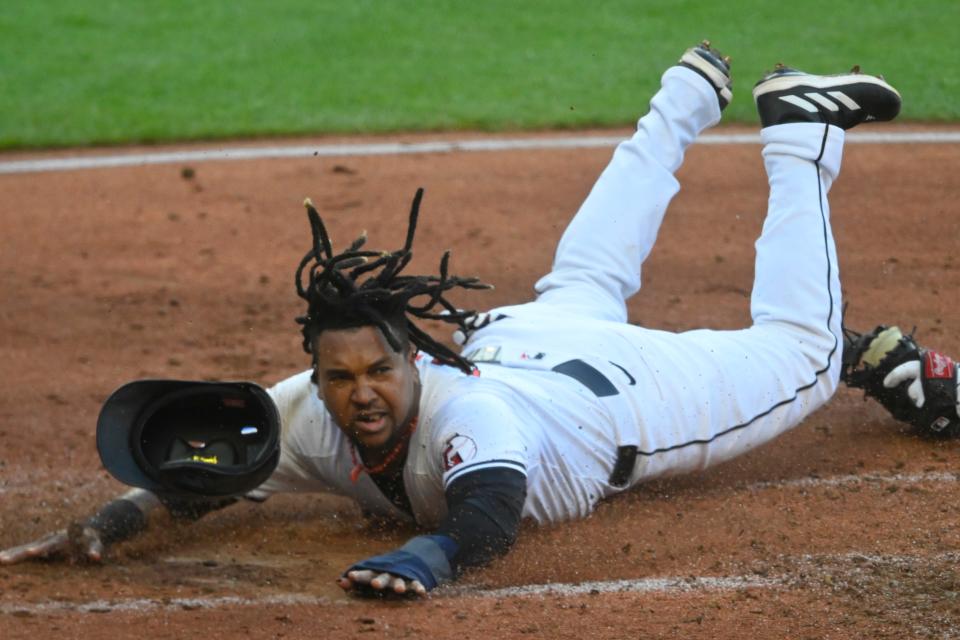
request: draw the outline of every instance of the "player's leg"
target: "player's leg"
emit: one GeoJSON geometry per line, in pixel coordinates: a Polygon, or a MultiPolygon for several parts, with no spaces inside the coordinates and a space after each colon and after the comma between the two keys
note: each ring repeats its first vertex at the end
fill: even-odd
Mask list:
{"type": "Polygon", "coordinates": [[[762,128],[763,157],[770,188],[768,213],[758,242],[751,310],[755,327],[774,332],[810,361],[811,373],[823,371],[825,402],[837,384],[842,346],[839,279],[827,194],[840,170],[844,131],[867,120],[891,120],[900,110],[900,95],[881,79],[857,73],[838,76],[815,76],[783,68],[764,78],[755,89],[762,128]]]}
{"type": "Polygon", "coordinates": [[[669,425],[662,429],[652,428],[641,449],[646,459],[637,466],[635,479],[701,468],[736,456],[791,428],[830,398],[838,383],[842,343],[840,285],[827,194],[840,169],[844,130],[868,119],[891,120],[899,110],[899,96],[893,88],[869,76],[772,76],[764,79],[756,89],[762,124],[763,156],[770,187],[768,213],[758,242],[751,312],[755,323],[748,330],[728,332],[696,331],[663,340],[660,348],[644,343],[645,354],[682,365],[686,370],[657,377],[658,390],[683,406],[667,407],[656,419],[669,425]]]}
{"type": "Polygon", "coordinates": [[[718,53],[702,45],[687,52],[679,65],[671,67],[662,76],[660,89],[651,100],[649,112],[639,120],[636,133],[617,147],[611,160],[560,240],[552,270],[536,283],[537,302],[563,308],[563,312],[622,322],[627,320],[625,301],[640,288],[640,266],[651,250],[668,204],[680,187],[673,173],[680,167],[686,150],[701,131],[719,122],[722,107],[730,98],[728,64],[718,53]]]}

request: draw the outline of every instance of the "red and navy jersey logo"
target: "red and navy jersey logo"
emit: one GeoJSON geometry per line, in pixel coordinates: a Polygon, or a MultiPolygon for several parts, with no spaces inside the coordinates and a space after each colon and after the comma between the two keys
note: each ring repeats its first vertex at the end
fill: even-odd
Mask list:
{"type": "Polygon", "coordinates": [[[446,441],[443,451],[443,455],[444,471],[448,471],[460,464],[476,457],[478,449],[476,444],[470,437],[459,434],[454,434],[451,438],[446,441]]]}

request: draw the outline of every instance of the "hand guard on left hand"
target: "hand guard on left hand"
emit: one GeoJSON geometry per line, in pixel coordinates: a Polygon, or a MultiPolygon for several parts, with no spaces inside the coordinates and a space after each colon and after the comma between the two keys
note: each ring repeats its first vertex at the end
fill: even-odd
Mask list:
{"type": "Polygon", "coordinates": [[[952,359],[938,352],[921,348],[910,335],[903,335],[899,328],[880,325],[868,334],[861,334],[845,329],[843,360],[841,380],[851,387],[864,389],[866,395],[877,400],[897,419],[913,425],[924,435],[939,437],[952,437],[960,435],[960,406],[958,402],[958,367],[952,359]]]}
{"type": "Polygon", "coordinates": [[[358,562],[349,568],[341,577],[339,582],[342,588],[362,596],[384,595],[390,593],[424,596],[428,591],[453,578],[453,572],[450,561],[458,549],[457,543],[447,536],[437,534],[414,537],[399,549],[358,562]]]}

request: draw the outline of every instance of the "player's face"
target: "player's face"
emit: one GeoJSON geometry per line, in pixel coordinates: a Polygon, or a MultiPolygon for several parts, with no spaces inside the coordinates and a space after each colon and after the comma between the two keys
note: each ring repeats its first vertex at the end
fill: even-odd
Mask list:
{"type": "MultiPolygon", "coordinates": [[[[338,427],[358,445],[371,453],[388,452],[402,434],[405,427],[416,414],[419,403],[419,373],[414,364],[416,353],[412,347],[401,353],[395,352],[377,328],[368,326],[352,329],[323,331],[314,343],[317,365],[317,379],[320,395],[338,427]]],[[[368,455],[367,463],[376,463],[368,455]]]]}

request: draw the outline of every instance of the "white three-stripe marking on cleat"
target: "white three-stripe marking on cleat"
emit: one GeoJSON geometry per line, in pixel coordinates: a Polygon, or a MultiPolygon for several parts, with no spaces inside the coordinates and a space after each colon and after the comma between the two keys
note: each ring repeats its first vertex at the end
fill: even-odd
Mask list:
{"type": "Polygon", "coordinates": [[[803,94],[808,100],[798,96],[789,95],[785,96],[780,96],[780,99],[786,102],[802,108],[808,112],[815,113],[820,109],[813,103],[816,103],[830,111],[839,111],[840,107],[831,98],[835,99],[848,109],[852,110],[856,110],[860,109],[860,105],[841,91],[831,91],[826,93],[831,97],[829,98],[824,95],[813,92],[803,94]]]}
{"type": "Polygon", "coordinates": [[[807,111],[813,113],[817,113],[819,110],[816,105],[798,96],[787,95],[785,96],[780,96],[779,99],[786,102],[802,108],[807,111]]]}
{"type": "Polygon", "coordinates": [[[840,91],[829,91],[828,95],[837,100],[850,110],[856,110],[860,109],[860,105],[844,93],[840,91]]]}
{"type": "Polygon", "coordinates": [[[826,97],[816,93],[806,93],[805,96],[810,99],[818,103],[824,107],[831,111],[839,111],[839,106],[834,102],[826,97]]]}

